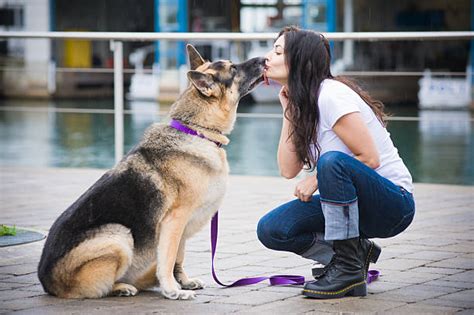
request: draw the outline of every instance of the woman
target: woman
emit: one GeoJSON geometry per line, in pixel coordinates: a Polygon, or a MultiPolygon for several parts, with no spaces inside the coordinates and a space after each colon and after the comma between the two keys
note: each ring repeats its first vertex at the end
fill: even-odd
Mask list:
{"type": "Polygon", "coordinates": [[[330,70],[330,50],[328,41],[320,34],[287,26],[280,32],[272,50],[266,56],[266,76],[282,84],[279,96],[284,114],[277,159],[281,175],[289,179],[294,178],[303,168],[316,171],[316,175],[311,175],[297,184],[294,194],[298,199],[282,205],[265,215],[258,224],[257,233],[261,242],[270,249],[290,251],[323,264],[324,268],[317,269],[316,281],[306,283],[302,294],[315,298],[333,298],[348,295],[363,296],[367,294],[366,279],[369,262],[376,262],[381,250],[377,245],[367,239],[393,237],[407,228],[414,216],[413,188],[411,175],[398,154],[385,127],[382,103],[375,100],[347,79],[332,76],[330,70]],[[319,188],[319,194],[314,194],[319,188]]]}

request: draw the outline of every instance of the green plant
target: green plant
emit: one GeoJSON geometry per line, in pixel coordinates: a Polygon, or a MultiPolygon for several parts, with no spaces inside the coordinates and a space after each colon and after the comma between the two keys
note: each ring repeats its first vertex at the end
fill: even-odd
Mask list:
{"type": "Polygon", "coordinates": [[[10,227],[6,225],[1,224],[0,227],[0,236],[5,236],[9,235],[11,236],[15,236],[17,232],[16,230],[16,226],[10,227]]]}

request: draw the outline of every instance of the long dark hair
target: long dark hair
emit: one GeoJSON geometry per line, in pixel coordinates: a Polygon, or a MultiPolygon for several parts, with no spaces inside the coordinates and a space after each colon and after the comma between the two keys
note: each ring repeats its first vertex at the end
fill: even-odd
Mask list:
{"type": "Polygon", "coordinates": [[[318,102],[319,91],[322,81],[326,79],[333,79],[347,85],[359,95],[371,108],[381,123],[385,126],[385,121],[384,106],[382,102],[372,99],[369,94],[348,78],[339,76],[335,77],[331,74],[330,67],[331,56],[329,42],[323,35],[312,31],[302,30],[294,26],[288,26],[281,30],[277,38],[283,35],[285,40],[284,51],[286,65],[289,69],[288,82],[288,105],[284,113],[285,117],[290,123],[289,138],[293,140],[297,156],[307,169],[313,171],[320,154],[320,148],[317,141],[317,129],[319,125],[320,117],[318,102]],[[315,151],[311,150],[314,144],[315,151]]]}

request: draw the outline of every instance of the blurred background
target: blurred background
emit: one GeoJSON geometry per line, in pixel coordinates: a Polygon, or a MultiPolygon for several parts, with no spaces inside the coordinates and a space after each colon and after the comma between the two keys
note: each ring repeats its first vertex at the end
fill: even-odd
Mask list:
{"type": "MultiPolygon", "coordinates": [[[[175,32],[278,32],[284,25],[294,25],[321,32],[344,32],[465,31],[474,30],[474,0],[405,0],[389,1],[367,0],[89,0],[0,0],[0,31],[175,32]]],[[[88,167],[109,168],[114,165],[113,58],[109,41],[64,39],[0,39],[0,161],[1,165],[52,167],[88,167]]],[[[383,101],[392,117],[388,127],[393,139],[416,182],[474,185],[473,53],[473,41],[466,40],[370,41],[346,41],[331,42],[333,73],[350,76],[375,97],[383,101]]],[[[162,40],[158,42],[124,41],[125,135],[125,150],[129,149],[139,141],[145,129],[153,122],[167,122],[166,111],[187,84],[185,77],[186,65],[185,42],[162,40]]],[[[276,152],[281,124],[281,110],[277,96],[279,86],[273,81],[269,86],[261,86],[240,102],[238,119],[227,150],[232,174],[278,176],[276,152]]],[[[212,60],[225,59],[240,62],[251,57],[264,55],[273,46],[273,40],[261,41],[202,40],[192,42],[205,58],[212,60]]]]}

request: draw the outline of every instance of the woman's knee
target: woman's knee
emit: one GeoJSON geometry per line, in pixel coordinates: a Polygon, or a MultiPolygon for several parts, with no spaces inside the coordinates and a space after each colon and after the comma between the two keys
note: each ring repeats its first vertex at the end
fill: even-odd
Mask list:
{"type": "Polygon", "coordinates": [[[342,152],[336,151],[329,151],[320,156],[317,162],[317,173],[318,179],[322,177],[331,176],[335,172],[342,171],[344,166],[342,162],[348,155],[342,152]]]}
{"type": "Polygon", "coordinates": [[[266,215],[259,220],[257,227],[257,236],[260,242],[266,247],[270,249],[279,250],[281,249],[281,242],[285,240],[285,232],[281,230],[280,225],[272,220],[266,215]]]}
{"type": "Polygon", "coordinates": [[[322,170],[336,166],[338,166],[343,158],[348,156],[348,155],[342,152],[338,151],[328,151],[320,156],[317,162],[317,165],[318,171],[322,170]]]}
{"type": "Polygon", "coordinates": [[[270,233],[271,235],[271,226],[268,221],[268,220],[265,215],[264,218],[263,216],[259,221],[257,227],[257,236],[259,240],[265,247],[270,248],[271,241],[270,233]]]}

